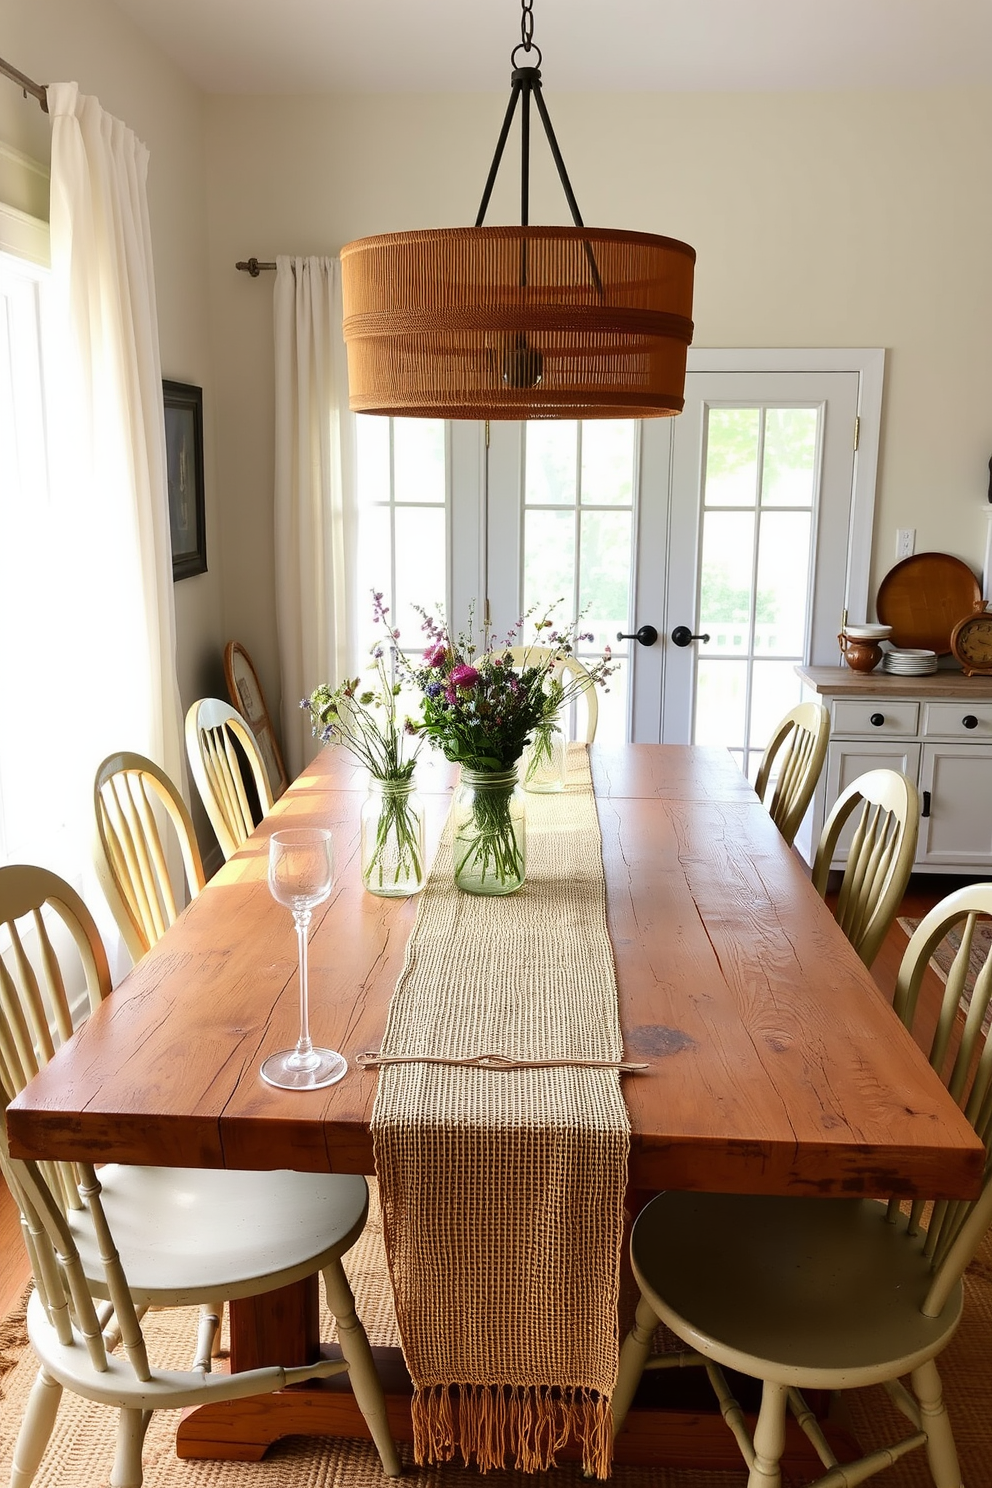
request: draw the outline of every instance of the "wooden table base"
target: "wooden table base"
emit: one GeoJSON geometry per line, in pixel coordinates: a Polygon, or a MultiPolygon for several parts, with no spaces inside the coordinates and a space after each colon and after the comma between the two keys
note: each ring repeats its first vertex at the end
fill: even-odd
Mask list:
{"type": "MultiPolygon", "coordinates": [[[[274,1442],[287,1434],[369,1439],[369,1432],[355,1402],[346,1373],[312,1384],[295,1386],[278,1393],[193,1409],[185,1412],[177,1433],[177,1455],[184,1459],[259,1461],[274,1442]]],[[[716,1408],[701,1369],[646,1375],[615,1447],[615,1462],[621,1465],[742,1471],[740,1451],[716,1408]]],[[[384,1387],[391,1430],[397,1444],[412,1444],[411,1383],[399,1348],[373,1348],[374,1360],[384,1387]]],[[[802,1478],[822,1473],[822,1466],[796,1422],[789,1418],[783,1469],[802,1478]]],[[[828,1439],[842,1461],[859,1455],[858,1445],[844,1432],[826,1424],[828,1439]]],[[[561,1461],[578,1460],[579,1448],[568,1446],[558,1455],[561,1461]]],[[[341,1357],[337,1345],[325,1345],[322,1351],[327,1357],[341,1357]]],[[[753,1429],[754,1413],[747,1417],[753,1429]]]]}

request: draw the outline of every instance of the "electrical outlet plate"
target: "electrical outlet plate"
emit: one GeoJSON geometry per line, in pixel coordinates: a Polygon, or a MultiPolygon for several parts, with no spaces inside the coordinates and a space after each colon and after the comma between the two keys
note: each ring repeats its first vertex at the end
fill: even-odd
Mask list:
{"type": "Polygon", "coordinates": [[[912,556],[915,551],[915,529],[898,529],[896,540],[896,559],[900,560],[912,556]]]}

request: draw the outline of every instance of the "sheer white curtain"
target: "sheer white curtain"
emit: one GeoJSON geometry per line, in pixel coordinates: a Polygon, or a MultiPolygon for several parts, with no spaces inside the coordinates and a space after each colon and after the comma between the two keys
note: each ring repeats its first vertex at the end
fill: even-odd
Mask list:
{"type": "Polygon", "coordinates": [[[181,714],[177,683],[161,374],[146,188],[148,153],[131,131],[70,83],[48,88],[53,134],[51,186],[51,272],[30,277],[8,264],[4,302],[21,306],[10,343],[15,395],[0,399],[26,444],[2,462],[12,481],[0,503],[0,540],[5,556],[0,649],[5,743],[16,738],[18,747],[0,749],[4,850],[8,858],[47,865],[78,886],[97,917],[119,971],[128,965],[113,954],[116,931],[92,874],[93,782],[98,763],[114,750],[129,749],[151,756],[178,782],[183,780],[181,714]]]}
{"type": "Polygon", "coordinates": [[[353,422],[348,409],[346,352],[343,341],[339,261],[327,257],[277,257],[274,303],[275,357],[275,567],[277,623],[282,685],[281,716],[284,751],[289,773],[294,776],[316,752],[308,714],[299,710],[299,702],[321,682],[336,683],[356,668],[356,612],[357,512],[355,491],[353,422]]]}

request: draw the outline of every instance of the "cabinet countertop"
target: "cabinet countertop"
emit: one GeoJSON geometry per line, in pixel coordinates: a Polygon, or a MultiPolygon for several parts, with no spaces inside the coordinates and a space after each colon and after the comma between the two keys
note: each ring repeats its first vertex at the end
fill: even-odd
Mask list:
{"type": "Polygon", "coordinates": [[[795,667],[797,674],[816,692],[824,696],[906,696],[923,699],[992,700],[992,677],[965,677],[961,672],[948,670],[922,676],[901,677],[877,669],[868,673],[857,672],[846,666],[800,666],[795,667]]]}

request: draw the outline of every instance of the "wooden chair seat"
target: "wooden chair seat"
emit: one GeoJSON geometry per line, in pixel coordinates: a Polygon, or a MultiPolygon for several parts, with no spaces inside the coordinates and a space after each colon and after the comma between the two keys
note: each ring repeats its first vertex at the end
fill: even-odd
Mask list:
{"type": "MultiPolygon", "coordinates": [[[[813,1488],[837,1488],[863,1482],[911,1451],[924,1450],[934,1488],[961,1488],[961,1473],[936,1361],[953,1334],[962,1312],[962,1276],[992,1221],[992,1166],[987,1162],[984,1186],[973,1201],[910,1202],[669,1193],[657,1196],[637,1217],[631,1236],[631,1262],[641,1293],[634,1327],[624,1342],[613,1407],[616,1430],[621,1426],[644,1368],[703,1364],[749,1470],[748,1488],[779,1488],[788,1409],[793,1412],[827,1469],[813,1488]],[[900,1439],[841,1466],[801,1394],[804,1389],[841,1390],[881,1383],[911,1428],[900,1439]],[[753,1434],[723,1372],[729,1367],[763,1382],[760,1412],[753,1434]],[[652,1356],[652,1336],[663,1321],[689,1348],[652,1356]]],[[[992,885],[980,884],[952,893],[924,918],[907,947],[897,979],[894,1008],[908,1028],[914,1024],[919,988],[934,950],[954,927],[960,935],[928,1057],[984,1143],[988,1155],[992,1136],[992,1046],[984,1026],[992,997],[992,960],[987,956],[971,991],[967,1015],[962,1022],[961,1003],[969,973],[975,924],[992,916],[992,885]]]]}
{"type": "Polygon", "coordinates": [[[96,1008],[111,991],[107,961],[95,924],[79,895],[55,875],[33,866],[10,865],[0,868],[0,1169],[18,1206],[36,1288],[28,1310],[28,1333],[41,1365],[15,1448],[12,1488],[29,1488],[52,1432],[63,1387],[121,1410],[113,1483],[120,1488],[141,1488],[141,1446],[151,1410],[260,1394],[293,1382],[346,1370],[388,1475],[398,1475],[399,1464],[386,1420],[384,1398],[340,1259],[364,1228],[369,1197],[364,1177],[107,1165],[97,1173],[92,1164],[27,1163],[11,1158],[6,1137],[6,1106],[72,1033],[76,989],[87,992],[89,1007],[96,1008]],[[320,1272],[338,1326],[344,1362],[320,1359],[306,1366],[210,1375],[222,1303],[266,1293],[320,1272]],[[147,1306],[202,1307],[191,1370],[157,1372],[147,1356],[139,1319],[147,1306]],[[124,1356],[112,1353],[122,1340],[124,1356]]]}

